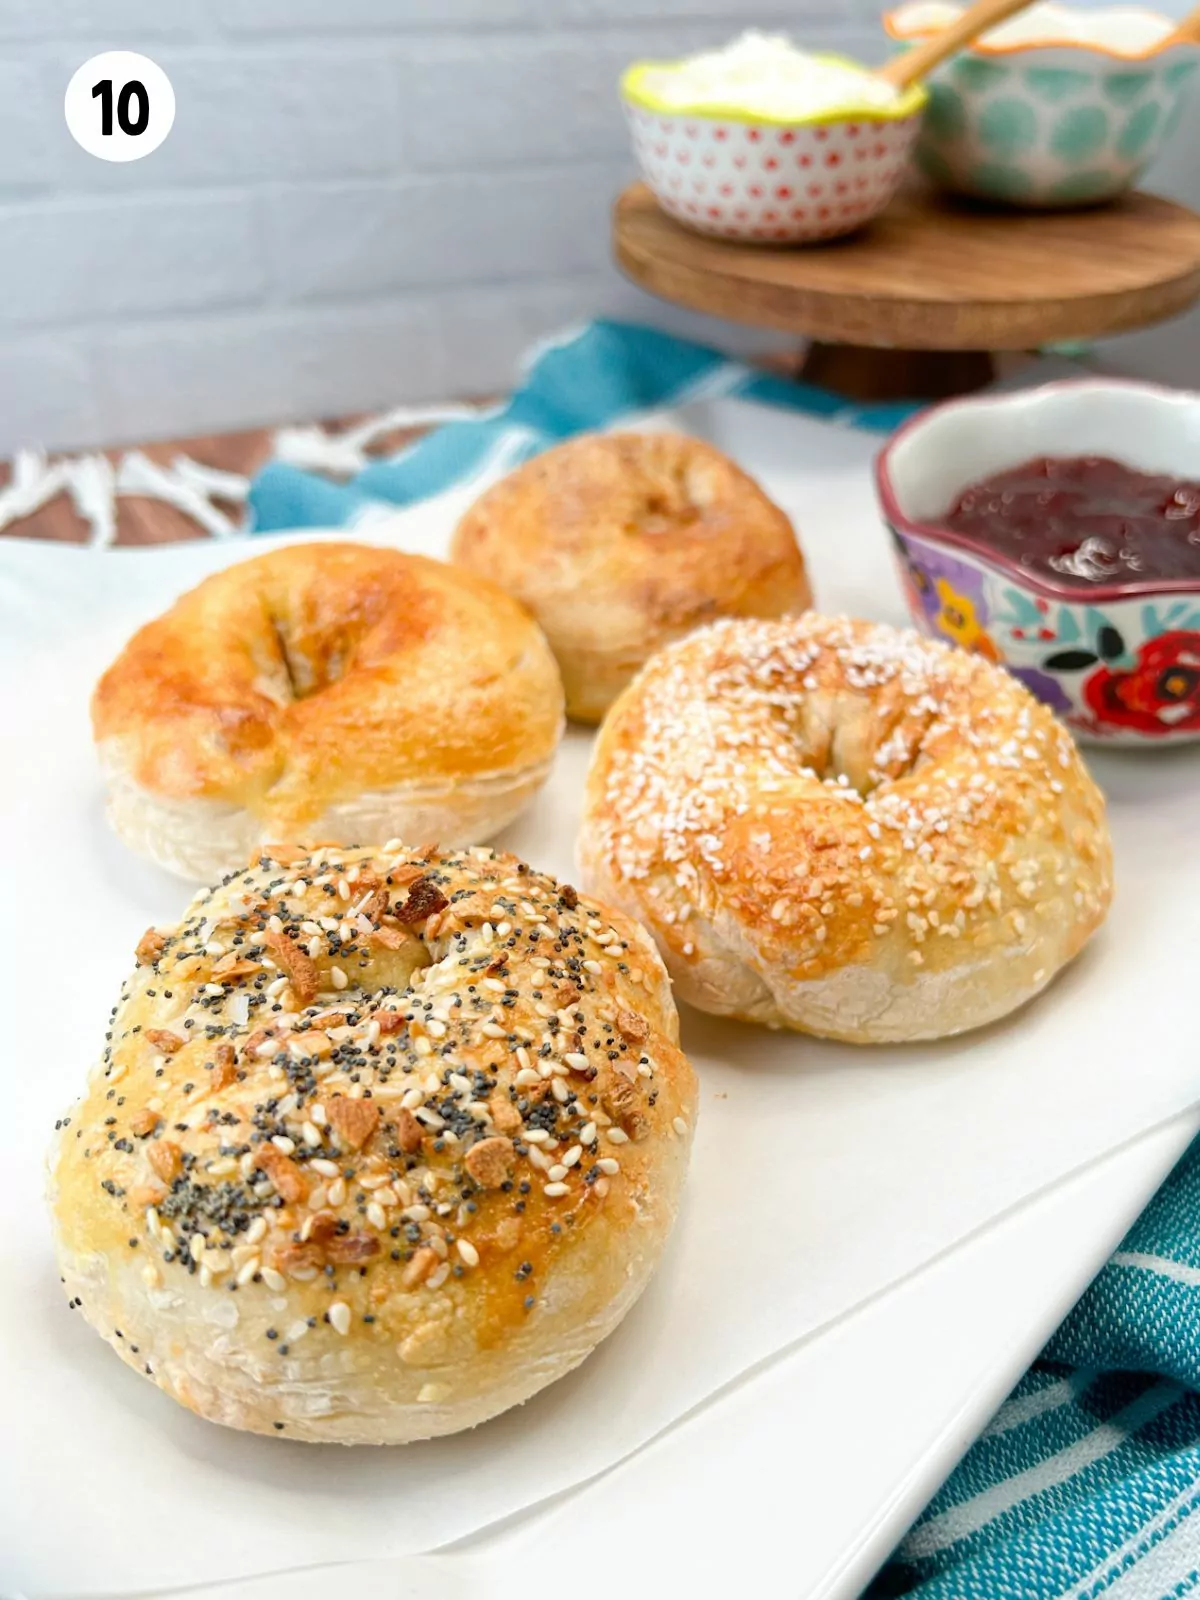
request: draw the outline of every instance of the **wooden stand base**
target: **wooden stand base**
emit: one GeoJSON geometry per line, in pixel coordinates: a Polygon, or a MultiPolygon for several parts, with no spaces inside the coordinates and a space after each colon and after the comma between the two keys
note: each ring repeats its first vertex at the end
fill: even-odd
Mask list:
{"type": "Polygon", "coordinates": [[[899,350],[865,346],[832,344],[816,341],[800,360],[798,377],[856,401],[936,400],[963,394],[985,387],[996,375],[996,362],[989,353],[980,351],[899,350]]]}

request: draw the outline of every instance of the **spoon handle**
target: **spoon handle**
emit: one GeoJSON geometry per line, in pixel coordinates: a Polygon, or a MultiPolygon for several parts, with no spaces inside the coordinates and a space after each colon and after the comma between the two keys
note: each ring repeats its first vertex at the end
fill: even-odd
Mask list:
{"type": "Polygon", "coordinates": [[[1188,13],[1165,40],[1160,48],[1164,49],[1182,43],[1200,43],[1200,5],[1197,5],[1188,13]]]}
{"type": "Polygon", "coordinates": [[[876,74],[897,89],[906,89],[926,76],[947,57],[970,43],[994,26],[1026,8],[1031,0],[977,0],[945,28],[913,48],[898,55],[876,70],[876,74]]]}

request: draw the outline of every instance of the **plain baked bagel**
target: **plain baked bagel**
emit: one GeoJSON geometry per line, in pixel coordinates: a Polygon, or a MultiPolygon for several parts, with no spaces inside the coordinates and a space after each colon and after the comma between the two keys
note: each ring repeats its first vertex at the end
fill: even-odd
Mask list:
{"type": "Polygon", "coordinates": [[[533,458],[488,490],[463,517],[453,538],[453,560],[491,578],[525,605],[545,630],[563,675],[569,717],[596,723],[645,660],[665,644],[722,615],[774,617],[808,607],[811,599],[804,563],[788,518],[749,477],[716,448],[698,439],[671,433],[582,435],[533,458]]]}
{"type": "Polygon", "coordinates": [[[476,843],[498,831],[523,808],[547,777],[563,724],[562,682],[543,634],[523,610],[487,580],[436,561],[386,548],[314,541],[259,556],[207,579],[135,635],[101,679],[92,701],[93,730],[109,788],[109,817],[118,834],[137,852],[192,880],[211,880],[243,863],[258,844],[271,839],[366,842],[399,836],[411,842],[476,843]]]}
{"type": "Polygon", "coordinates": [[[980,658],[890,627],[811,614],[781,622],[721,622],[670,648],[652,661],[606,719],[593,754],[580,848],[585,880],[593,891],[641,919],[654,932],[681,997],[704,1010],[853,1042],[932,1039],[989,1023],[1030,999],[1077,953],[1104,918],[1111,896],[1111,849],[1102,799],[1065,728],[1007,672],[980,658]]]}
{"type": "Polygon", "coordinates": [[[50,1178],[60,1268],[69,1301],[132,1367],[200,1416],[236,1427],[310,1442],[399,1443],[468,1428],[524,1400],[574,1367],[613,1329],[644,1288],[670,1232],[687,1166],[697,1096],[664,969],[646,932],[508,854],[416,851],[390,844],[375,853],[324,848],[310,855],[279,848],[194,900],[180,925],[146,933],[85,1097],[57,1129],[50,1178]]]}

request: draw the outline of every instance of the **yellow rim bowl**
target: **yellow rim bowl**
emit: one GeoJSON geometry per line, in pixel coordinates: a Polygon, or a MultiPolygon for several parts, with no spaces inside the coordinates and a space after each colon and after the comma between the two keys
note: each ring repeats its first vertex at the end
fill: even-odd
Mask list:
{"type": "MultiPolygon", "coordinates": [[[[900,121],[919,113],[927,103],[928,92],[923,85],[915,85],[904,91],[891,106],[877,106],[849,100],[840,105],[805,116],[776,116],[749,110],[735,99],[724,101],[690,101],[682,105],[668,104],[646,87],[646,78],[651,73],[668,71],[684,66],[684,61],[641,61],[633,63],[620,77],[620,91],[630,104],[658,115],[706,117],[782,128],[827,125],[849,120],[876,122],[900,121]]],[[[848,58],[829,53],[814,56],[815,60],[864,71],[860,64],[848,58]]]]}

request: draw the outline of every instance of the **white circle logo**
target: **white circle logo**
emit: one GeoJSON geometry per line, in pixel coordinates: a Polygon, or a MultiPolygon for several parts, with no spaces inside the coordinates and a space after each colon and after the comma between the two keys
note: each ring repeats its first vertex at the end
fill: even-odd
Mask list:
{"type": "Polygon", "coordinates": [[[170,132],[175,116],[175,94],[166,73],[148,57],[132,51],[106,51],[91,58],[74,73],[66,89],[64,108],[68,129],[77,143],[90,154],[106,161],[127,162],[140,159],[159,147],[170,132]]]}

